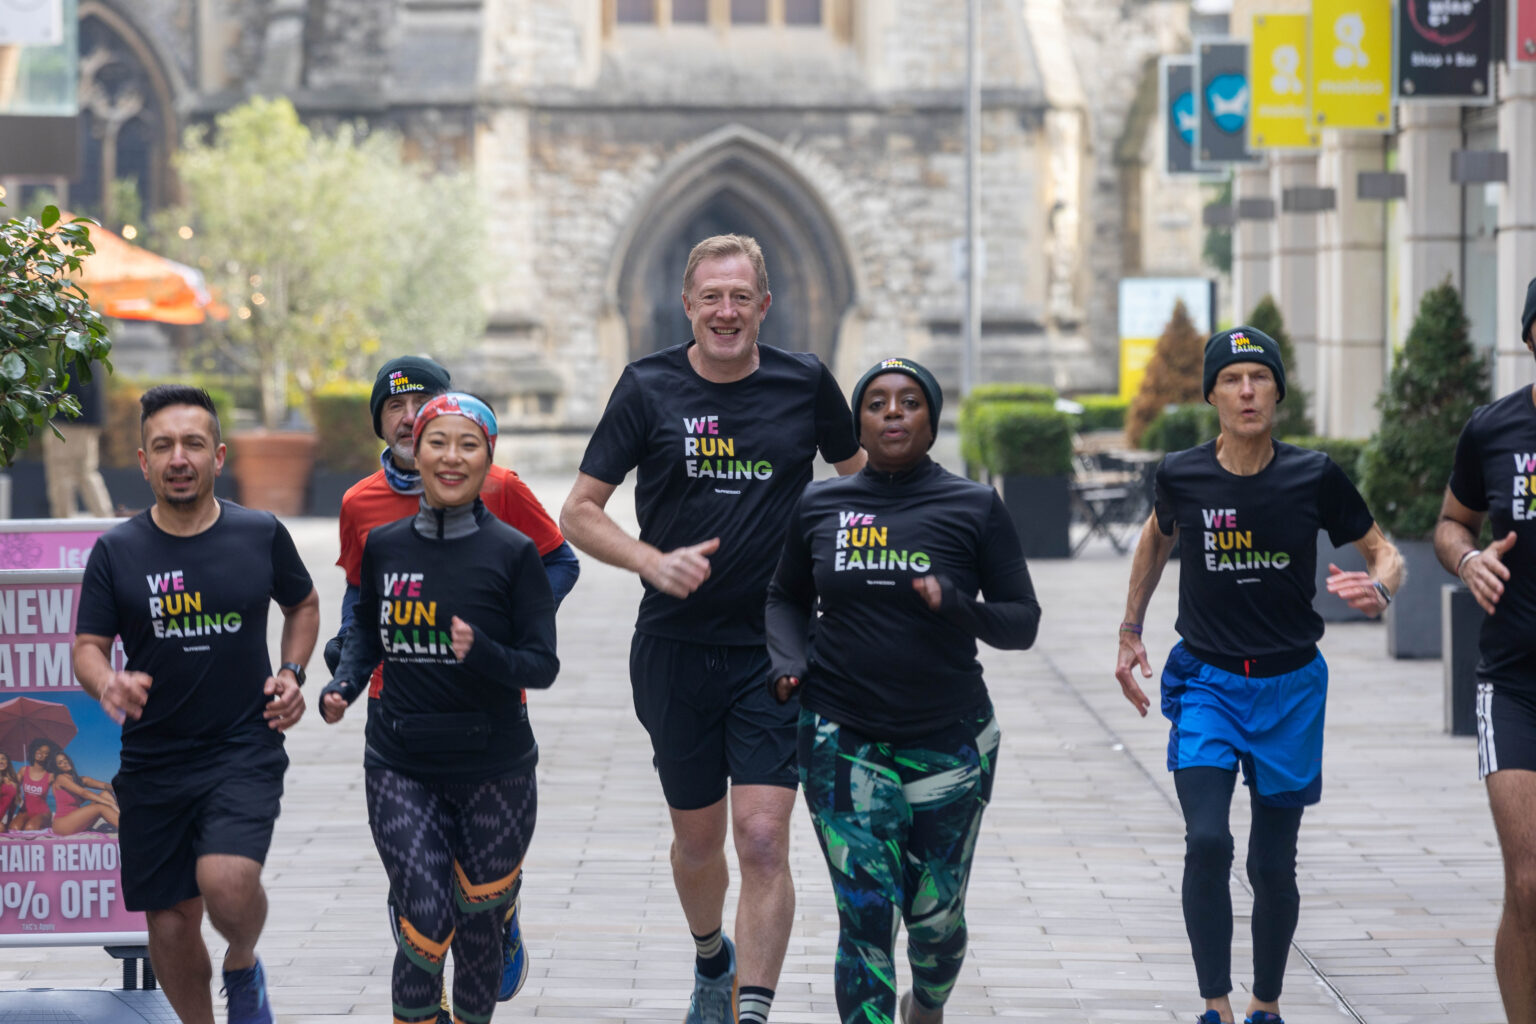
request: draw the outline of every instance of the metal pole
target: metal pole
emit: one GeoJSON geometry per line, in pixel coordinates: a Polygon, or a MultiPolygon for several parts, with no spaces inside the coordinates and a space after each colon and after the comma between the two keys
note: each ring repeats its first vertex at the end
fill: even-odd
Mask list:
{"type": "Polygon", "coordinates": [[[980,109],[979,0],[967,0],[967,87],[965,107],[966,137],[965,176],[965,206],[966,296],[964,305],[963,344],[960,381],[962,397],[969,394],[974,385],[980,332],[981,298],[980,249],[978,236],[980,209],[979,150],[980,140],[980,109]]]}

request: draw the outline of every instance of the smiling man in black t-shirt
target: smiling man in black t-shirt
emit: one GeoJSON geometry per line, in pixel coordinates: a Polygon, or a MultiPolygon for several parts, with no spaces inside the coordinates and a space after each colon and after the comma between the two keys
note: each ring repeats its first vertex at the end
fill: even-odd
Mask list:
{"type": "Polygon", "coordinates": [[[1282,1024],[1278,1004],[1289,945],[1297,923],[1296,844],[1303,807],[1319,801],[1327,666],[1317,648],[1324,624],[1312,607],[1318,532],[1325,528],[1335,544],[1354,543],[1367,559],[1368,572],[1345,572],[1332,565],[1327,590],[1370,615],[1383,611],[1402,577],[1402,563],[1348,478],[1326,455],[1275,441],[1271,433],[1276,407],[1285,395],[1285,370],[1276,341],[1251,327],[1238,327],[1210,337],[1204,355],[1204,393],[1220,414],[1220,435],[1211,442],[1167,456],[1156,475],[1156,503],[1134,555],[1125,619],[1120,626],[1116,676],[1125,695],[1143,716],[1151,704],[1133,675],[1152,676],[1141,634],[1146,610],[1176,539],[1182,535],[1177,630],[1182,639],[1170,654],[1162,676],[1162,712],[1171,722],[1167,758],[1186,823],[1183,908],[1205,1010],[1200,1024],[1232,1021],[1230,965],[1232,925],[1229,879],[1234,850],[1228,819],[1239,765],[1250,788],[1252,819],[1247,865],[1253,892],[1254,982],[1246,1020],[1253,1024],[1282,1024]]]}
{"type": "MultiPolygon", "coordinates": [[[[1461,433],[1434,540],[1437,556],[1447,570],[1459,576],[1488,615],[1480,630],[1477,698],[1479,772],[1486,785],[1504,860],[1505,902],[1495,946],[1495,966],[1508,1021],[1536,1022],[1536,389],[1527,386],[1475,411],[1461,433]],[[1475,542],[1485,518],[1491,519],[1493,542],[1483,550],[1475,542]]],[[[1536,281],[1529,282],[1521,323],[1521,342],[1536,353],[1536,281]]]]}
{"type": "Polygon", "coordinates": [[[640,574],[645,587],[631,650],[630,673],[637,716],[648,732],[674,829],[672,864],[675,884],[696,946],[695,987],[685,1024],[735,1024],[738,979],[741,1023],[766,1021],[792,924],[795,897],[788,864],[789,819],[798,782],[795,757],[797,707],[776,705],[764,686],[770,670],[762,621],[766,594],[793,506],[810,479],[817,449],[845,475],[864,465],[845,398],[817,356],[759,345],[757,333],[771,302],[761,249],[751,237],[724,235],[703,240],[691,251],[683,281],[683,305],[693,327],[693,341],[641,358],[625,368],[588,447],[559,522],[574,546],[603,561],[640,574]],[[723,906],[729,879],[724,850],[729,789],[731,824],[742,874],[736,934],[741,946],[738,973],[735,946],[723,934],[723,906]],[[616,487],[637,467],[638,540],[626,533],[604,511],[616,487]]]}
{"type": "Polygon", "coordinates": [[[92,549],[82,585],[73,666],[80,683],[123,728],[120,771],[112,783],[121,807],[120,846],[124,903],[147,914],[150,958],[174,1011],[186,1024],[212,1024],[211,962],[200,931],[204,911],[229,944],[222,967],[230,1024],[269,1024],[274,1019],[256,946],[268,909],[259,876],[279,810],[287,761],[281,734],[304,714],[300,685],[319,630],[318,597],[289,534],[274,516],[213,498],[213,483],[225,460],[217,417],[206,391],[164,384],[142,396],[140,466],[156,498],[154,506],[105,533],[92,549]],[[267,614],[273,600],[282,610],[281,669],[272,674],[267,647],[267,614]],[[121,672],[109,660],[113,636],[121,636],[128,660],[121,672]]]}

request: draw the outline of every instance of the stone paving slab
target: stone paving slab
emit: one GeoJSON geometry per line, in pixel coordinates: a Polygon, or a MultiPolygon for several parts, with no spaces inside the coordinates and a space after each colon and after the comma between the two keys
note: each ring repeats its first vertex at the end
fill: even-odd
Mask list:
{"type": "MultiPolygon", "coordinates": [[[[1031,565],[1045,615],[1035,651],[982,653],[1004,736],[994,800],[985,820],[970,896],[971,951],[946,1020],[1099,1022],[1189,1021],[1199,1008],[1179,901],[1183,830],[1164,763],[1165,722],[1138,718],[1111,677],[1130,560],[1092,543],[1080,558],[1031,565]]],[[[1302,919],[1286,979],[1284,1006],[1290,1024],[1333,1022],[1481,1024],[1503,1020],[1490,960],[1501,895],[1501,868],[1471,740],[1443,735],[1439,662],[1389,662],[1379,625],[1351,624],[1332,627],[1323,647],[1332,667],[1324,803],[1308,811],[1301,836],[1302,919]]],[[[583,578],[559,615],[563,672],[551,691],[530,695],[531,714],[541,750],[539,822],[527,864],[524,925],[533,965],[525,991],[498,1013],[497,1020],[678,1021],[687,1006],[691,945],[671,887],[668,826],[645,737],[630,709],[626,655],[640,585],[630,576],[583,558],[583,578]]],[[[384,877],[373,851],[362,804],[362,714],[328,729],[312,711],[291,735],[287,792],[265,876],[272,907],[261,949],[272,983],[272,999],[285,1024],[328,1024],[344,1017],[382,1018],[388,1013],[390,948],[384,914],[384,877]]],[[[783,1024],[835,1021],[831,968],[837,926],[825,868],[804,812],[796,812],[791,856],[798,890],[797,920],[772,1017],[783,1024]]],[[[122,972],[100,949],[0,950],[0,1012],[8,989],[116,987],[122,972]]],[[[342,587],[333,520],[298,520],[289,524],[321,591],[324,638],[334,627],[342,587]]],[[[1157,666],[1171,644],[1178,569],[1170,567],[1153,602],[1146,637],[1157,666]]],[[[1248,893],[1235,877],[1234,982],[1249,981],[1248,893]]],[[[569,480],[530,480],[551,511],[559,507],[569,480]]],[[[1240,851],[1246,842],[1246,800],[1237,798],[1233,818],[1240,851]]],[[[631,491],[625,488],[611,506],[632,521],[631,491]]]]}

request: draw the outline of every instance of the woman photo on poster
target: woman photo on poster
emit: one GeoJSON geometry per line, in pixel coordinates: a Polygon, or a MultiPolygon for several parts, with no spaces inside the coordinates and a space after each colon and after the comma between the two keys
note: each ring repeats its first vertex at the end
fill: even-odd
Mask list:
{"type": "Polygon", "coordinates": [[[52,813],[46,799],[53,783],[53,774],[47,769],[56,748],[52,742],[43,738],[36,738],[29,743],[27,749],[27,765],[20,771],[20,783],[23,796],[23,806],[13,822],[13,831],[32,831],[47,828],[52,821],[52,813]]]}
{"type": "Polygon", "coordinates": [[[71,757],[62,749],[53,754],[49,767],[54,777],[53,795],[55,807],[52,828],[53,834],[62,836],[75,834],[92,827],[99,821],[103,821],[114,828],[118,826],[119,810],[115,796],[109,784],[93,778],[81,776],[77,771],[71,757]]]}
{"type": "Polygon", "coordinates": [[[14,766],[8,755],[0,752],[0,834],[9,830],[10,822],[17,810],[18,799],[20,794],[20,781],[14,766]]]}

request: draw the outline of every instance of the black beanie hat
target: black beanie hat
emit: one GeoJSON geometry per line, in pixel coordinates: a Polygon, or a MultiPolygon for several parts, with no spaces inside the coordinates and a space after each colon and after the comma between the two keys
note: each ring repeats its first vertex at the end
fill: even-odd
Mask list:
{"type": "Polygon", "coordinates": [[[394,395],[418,392],[427,397],[450,390],[451,383],[449,372],[435,361],[425,357],[403,356],[388,361],[379,370],[372,388],[370,406],[375,433],[382,439],[381,411],[384,403],[394,395]]]}
{"type": "Polygon", "coordinates": [[[903,374],[911,378],[918,384],[924,395],[929,409],[930,425],[935,440],[943,398],[942,391],[935,377],[924,367],[912,360],[899,357],[894,357],[880,361],[862,376],[854,388],[852,406],[854,436],[857,441],[860,435],[860,411],[864,392],[871,381],[882,374],[891,372],[903,374]]]}
{"type": "MultiPolygon", "coordinates": [[[[1530,334],[1533,323],[1536,323],[1536,277],[1529,282],[1521,321],[1521,339],[1523,343],[1530,334]]],[[[1532,339],[1535,343],[1536,339],[1532,339]]]]}
{"type": "Polygon", "coordinates": [[[1250,326],[1239,326],[1213,335],[1205,345],[1203,373],[1203,395],[1208,403],[1219,372],[1225,366],[1240,362],[1255,362],[1268,366],[1274,374],[1278,393],[1277,401],[1283,401],[1286,393],[1285,370],[1278,343],[1268,335],[1250,326]]]}

